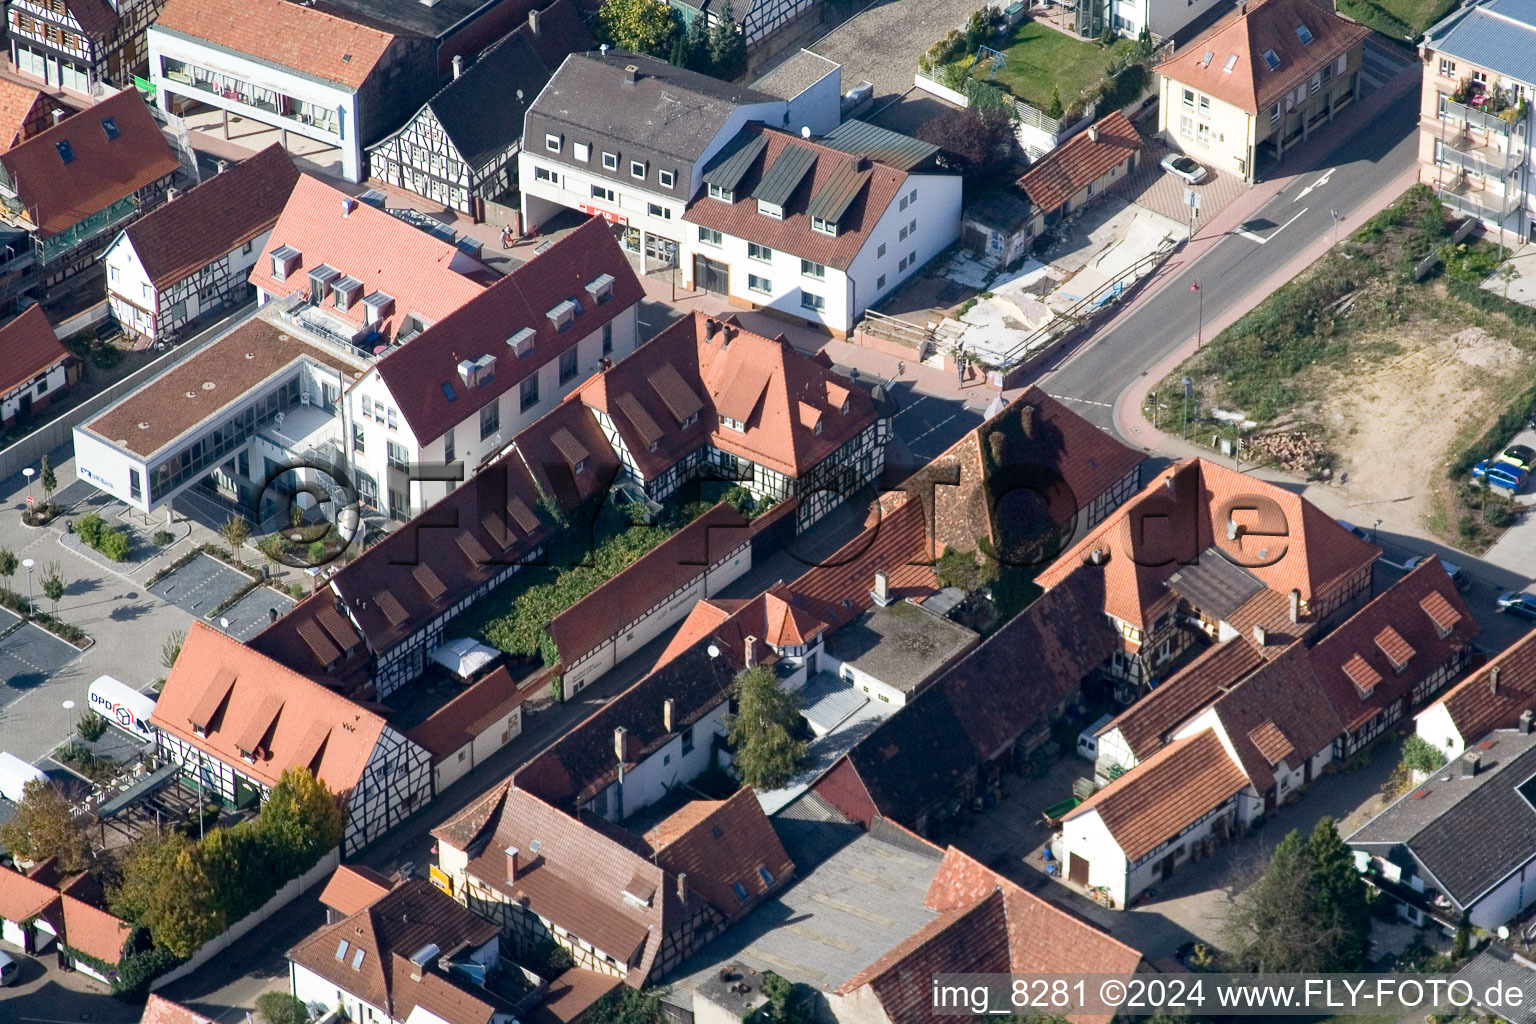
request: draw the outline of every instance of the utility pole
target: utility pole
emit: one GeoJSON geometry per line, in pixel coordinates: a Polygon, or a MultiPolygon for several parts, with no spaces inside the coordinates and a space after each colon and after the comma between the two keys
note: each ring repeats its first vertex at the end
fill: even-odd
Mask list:
{"type": "Polygon", "coordinates": [[[1201,280],[1197,279],[1190,287],[1192,291],[1197,292],[1197,351],[1203,347],[1203,290],[1201,286],[1201,280]]]}
{"type": "Polygon", "coordinates": [[[1193,380],[1187,376],[1182,378],[1181,382],[1184,388],[1184,404],[1182,437],[1187,439],[1188,435],[1189,407],[1189,401],[1192,395],[1193,389],[1193,380]]]}

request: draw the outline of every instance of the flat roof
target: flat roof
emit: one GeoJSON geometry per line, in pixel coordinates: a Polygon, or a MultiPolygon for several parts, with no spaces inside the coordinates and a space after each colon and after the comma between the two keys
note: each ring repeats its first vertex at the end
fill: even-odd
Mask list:
{"type": "Polygon", "coordinates": [[[753,83],[752,88],[773,96],[788,100],[794,99],[802,92],[828,75],[841,70],[840,65],[807,49],[801,49],[753,83]]]}
{"type": "Polygon", "coordinates": [[[361,368],[255,315],[185,361],[181,362],[114,404],[83,427],[104,440],[146,460],[186,432],[247,397],[248,392],[302,357],[355,377],[361,368]]]}
{"type": "Polygon", "coordinates": [[[874,607],[830,636],[826,645],[831,656],[888,685],[909,694],[980,639],[975,632],[907,601],[898,601],[883,608],[874,607]]]}
{"type": "Polygon", "coordinates": [[[419,0],[327,0],[326,7],[333,13],[353,16],[365,22],[379,23],[437,39],[442,37],[465,19],[499,5],[504,0],[435,0],[430,5],[419,0]]]}

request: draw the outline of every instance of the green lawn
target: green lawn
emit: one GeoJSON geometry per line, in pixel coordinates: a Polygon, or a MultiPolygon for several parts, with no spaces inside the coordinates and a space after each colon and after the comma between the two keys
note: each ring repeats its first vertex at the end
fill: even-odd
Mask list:
{"type": "MultiPolygon", "coordinates": [[[[1003,51],[1007,59],[1007,66],[997,71],[995,81],[1021,100],[1048,113],[1054,89],[1059,89],[1063,107],[1070,107],[1074,99],[1104,76],[1110,57],[1135,47],[1134,40],[1119,39],[1108,49],[1095,42],[1076,39],[1033,20],[1024,20],[1010,33],[1003,51]]],[[[985,81],[991,72],[984,60],[972,76],[985,81]]]]}
{"type": "Polygon", "coordinates": [[[1456,0],[1340,0],[1338,7],[1339,12],[1385,35],[1401,40],[1409,36],[1415,38],[1447,13],[1455,4],[1456,0]]]}

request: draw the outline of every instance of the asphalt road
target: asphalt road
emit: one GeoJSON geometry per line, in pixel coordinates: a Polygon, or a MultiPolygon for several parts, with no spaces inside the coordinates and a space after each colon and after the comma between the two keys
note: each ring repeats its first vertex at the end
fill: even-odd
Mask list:
{"type": "Polygon", "coordinates": [[[1337,229],[1341,237],[1358,227],[1357,208],[1389,181],[1406,171],[1417,160],[1419,94],[1415,89],[1387,108],[1368,128],[1334,150],[1317,169],[1299,176],[1241,227],[1220,240],[1191,265],[1176,268],[1168,282],[1110,328],[1097,335],[1042,377],[1039,386],[1102,428],[1114,432],[1113,408],[1121,394],[1157,363],[1198,331],[1198,305],[1190,285],[1200,281],[1206,324],[1282,268],[1310,244],[1336,230],[1332,211],[1341,215],[1337,229]]]}

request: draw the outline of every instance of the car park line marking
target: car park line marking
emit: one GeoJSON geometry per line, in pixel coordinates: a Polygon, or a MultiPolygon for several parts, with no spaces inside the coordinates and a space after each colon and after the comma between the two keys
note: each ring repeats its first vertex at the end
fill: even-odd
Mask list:
{"type": "Polygon", "coordinates": [[[1307,212],[1305,207],[1273,231],[1268,237],[1262,237],[1248,230],[1239,228],[1234,233],[1261,245],[1274,238],[1281,231],[1307,212]]]}

